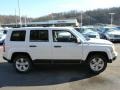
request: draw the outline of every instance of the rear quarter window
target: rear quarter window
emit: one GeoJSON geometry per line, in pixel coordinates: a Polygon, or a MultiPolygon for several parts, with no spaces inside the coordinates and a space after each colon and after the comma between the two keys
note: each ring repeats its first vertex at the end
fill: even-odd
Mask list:
{"type": "Polygon", "coordinates": [[[22,31],[13,31],[11,35],[10,41],[25,41],[26,31],[24,30],[20,30],[22,31]]]}

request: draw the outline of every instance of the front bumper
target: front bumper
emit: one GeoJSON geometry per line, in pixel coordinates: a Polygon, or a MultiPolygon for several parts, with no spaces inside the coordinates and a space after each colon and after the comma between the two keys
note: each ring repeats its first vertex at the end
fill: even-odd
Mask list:
{"type": "Polygon", "coordinates": [[[113,55],[113,58],[111,59],[109,59],[108,63],[111,63],[117,59],[117,55],[118,55],[116,51],[113,55]]]}
{"type": "Polygon", "coordinates": [[[114,58],[109,60],[109,63],[111,63],[118,58],[117,57],[116,55],[114,58]]]}
{"type": "Polygon", "coordinates": [[[120,38],[111,37],[107,37],[107,39],[110,41],[114,41],[112,42],[116,41],[120,41],[120,38]]]}
{"type": "Polygon", "coordinates": [[[109,39],[110,41],[115,42],[120,42],[120,39],[109,39]]]}

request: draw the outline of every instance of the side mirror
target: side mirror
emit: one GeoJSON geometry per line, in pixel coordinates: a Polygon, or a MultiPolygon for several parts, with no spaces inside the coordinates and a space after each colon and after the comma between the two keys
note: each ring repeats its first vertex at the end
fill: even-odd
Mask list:
{"type": "Polygon", "coordinates": [[[81,44],[81,41],[78,37],[77,39],[77,43],[80,44],[81,44]]]}

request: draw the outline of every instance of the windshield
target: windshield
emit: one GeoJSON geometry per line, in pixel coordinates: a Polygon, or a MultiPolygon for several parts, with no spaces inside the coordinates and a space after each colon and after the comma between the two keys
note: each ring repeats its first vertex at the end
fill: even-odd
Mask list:
{"type": "Polygon", "coordinates": [[[91,29],[84,29],[84,32],[82,33],[87,33],[96,32],[91,29]]]}
{"type": "Polygon", "coordinates": [[[114,30],[120,31],[118,28],[111,28],[114,30]]]}
{"type": "Polygon", "coordinates": [[[105,28],[105,32],[109,32],[113,31],[117,30],[116,31],[120,29],[113,27],[109,28],[105,28]]]}

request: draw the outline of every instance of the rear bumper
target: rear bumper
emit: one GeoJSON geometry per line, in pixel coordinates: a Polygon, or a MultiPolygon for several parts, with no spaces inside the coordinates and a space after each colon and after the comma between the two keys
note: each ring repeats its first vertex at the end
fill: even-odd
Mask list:
{"type": "Polygon", "coordinates": [[[12,61],[3,56],[3,59],[10,63],[12,63],[12,61]]]}
{"type": "Polygon", "coordinates": [[[4,40],[0,40],[0,44],[3,44],[4,42],[4,40]]]}

